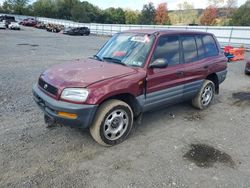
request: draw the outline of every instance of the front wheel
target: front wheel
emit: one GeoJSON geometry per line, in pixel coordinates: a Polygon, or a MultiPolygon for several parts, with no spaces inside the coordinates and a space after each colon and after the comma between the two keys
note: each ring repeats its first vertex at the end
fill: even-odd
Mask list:
{"type": "Polygon", "coordinates": [[[106,146],[110,146],[118,144],[124,141],[127,137],[131,131],[133,124],[133,112],[130,106],[126,103],[122,101],[113,99],[105,102],[99,107],[92,125],[90,128],[90,132],[95,141],[102,145],[106,146]]]}
{"type": "Polygon", "coordinates": [[[192,101],[192,105],[197,108],[202,110],[203,109],[207,108],[211,103],[212,99],[213,100],[215,92],[215,86],[213,82],[209,80],[205,80],[199,92],[196,96],[192,101]]]}

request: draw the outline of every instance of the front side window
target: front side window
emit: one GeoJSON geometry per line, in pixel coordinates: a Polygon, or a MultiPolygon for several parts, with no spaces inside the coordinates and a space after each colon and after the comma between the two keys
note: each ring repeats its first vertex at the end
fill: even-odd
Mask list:
{"type": "Polygon", "coordinates": [[[171,66],[176,65],[180,63],[180,52],[179,37],[177,36],[163,36],[159,38],[156,48],[152,57],[151,63],[157,59],[163,58],[167,60],[168,64],[168,66],[171,66]]]}
{"type": "Polygon", "coordinates": [[[218,51],[214,38],[210,35],[206,35],[204,36],[203,37],[203,41],[205,49],[206,55],[206,57],[209,57],[218,55],[218,51]]]}
{"type": "Polygon", "coordinates": [[[182,39],[183,52],[184,58],[185,63],[188,63],[193,62],[198,60],[198,57],[196,44],[195,37],[193,36],[183,36],[182,39]]]}
{"type": "Polygon", "coordinates": [[[144,64],[146,60],[148,54],[150,50],[155,37],[152,35],[145,34],[127,33],[121,33],[113,36],[101,49],[96,55],[96,56],[99,60],[112,62],[113,63],[122,64],[128,66],[135,66],[142,67],[144,64]]]}

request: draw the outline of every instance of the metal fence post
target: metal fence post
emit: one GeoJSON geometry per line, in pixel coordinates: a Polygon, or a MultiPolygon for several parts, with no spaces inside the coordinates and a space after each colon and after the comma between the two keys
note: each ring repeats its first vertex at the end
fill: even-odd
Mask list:
{"type": "Polygon", "coordinates": [[[231,27],[231,30],[229,38],[228,45],[232,44],[231,43],[231,40],[233,31],[233,27],[231,27]]]}

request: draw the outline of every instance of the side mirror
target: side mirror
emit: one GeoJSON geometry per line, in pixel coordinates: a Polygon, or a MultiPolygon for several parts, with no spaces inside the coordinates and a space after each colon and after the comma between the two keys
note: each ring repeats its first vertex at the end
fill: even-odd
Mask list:
{"type": "Polygon", "coordinates": [[[149,68],[166,68],[168,65],[168,63],[166,59],[164,58],[160,58],[158,59],[157,59],[150,64],[149,68]]]}

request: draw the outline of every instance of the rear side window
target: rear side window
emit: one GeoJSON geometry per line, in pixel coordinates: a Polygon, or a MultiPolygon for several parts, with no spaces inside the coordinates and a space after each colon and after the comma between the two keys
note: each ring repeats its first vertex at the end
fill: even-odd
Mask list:
{"type": "Polygon", "coordinates": [[[211,35],[207,35],[203,36],[203,41],[205,49],[206,55],[206,57],[209,57],[218,55],[218,51],[217,46],[214,39],[211,35]]]}
{"type": "Polygon", "coordinates": [[[198,56],[196,44],[195,37],[193,36],[183,36],[182,39],[183,52],[184,58],[185,63],[189,63],[195,61],[196,61],[198,60],[198,56]]]}
{"type": "Polygon", "coordinates": [[[196,36],[196,41],[198,52],[199,59],[201,59],[205,58],[206,54],[205,56],[205,48],[204,48],[202,40],[202,36],[196,36]]]}
{"type": "Polygon", "coordinates": [[[180,63],[180,52],[179,37],[177,36],[162,36],[164,37],[160,37],[155,50],[152,58],[152,62],[157,59],[159,58],[163,58],[167,59],[168,63],[168,66],[176,65],[180,63]]]}

